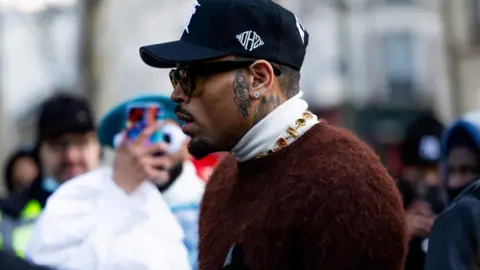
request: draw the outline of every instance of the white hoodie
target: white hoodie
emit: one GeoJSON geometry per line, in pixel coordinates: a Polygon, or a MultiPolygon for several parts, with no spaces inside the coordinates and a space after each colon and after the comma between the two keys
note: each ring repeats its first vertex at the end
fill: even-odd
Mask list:
{"type": "Polygon", "coordinates": [[[156,187],[152,183],[146,182],[133,193],[128,195],[112,181],[112,172],[110,168],[101,168],[75,178],[62,185],[50,198],[34,230],[26,252],[26,257],[35,263],[57,269],[82,270],[185,270],[190,269],[186,249],[183,243],[184,235],[180,226],[156,187]]]}

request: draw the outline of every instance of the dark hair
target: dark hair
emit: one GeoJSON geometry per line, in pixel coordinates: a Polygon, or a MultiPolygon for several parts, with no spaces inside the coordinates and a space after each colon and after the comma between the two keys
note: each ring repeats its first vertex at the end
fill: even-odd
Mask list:
{"type": "Polygon", "coordinates": [[[279,79],[280,86],[284,92],[286,98],[290,98],[294,96],[299,93],[300,89],[300,76],[301,78],[300,71],[299,71],[287,66],[282,65],[278,65],[278,66],[282,73],[279,79]]]}
{"type": "Polygon", "coordinates": [[[40,168],[37,155],[36,155],[34,149],[29,149],[23,148],[19,150],[18,150],[11,154],[7,160],[6,164],[4,168],[4,179],[7,189],[10,193],[13,192],[14,186],[13,178],[14,168],[17,161],[23,158],[28,158],[32,159],[37,166],[40,173],[40,168]]]}

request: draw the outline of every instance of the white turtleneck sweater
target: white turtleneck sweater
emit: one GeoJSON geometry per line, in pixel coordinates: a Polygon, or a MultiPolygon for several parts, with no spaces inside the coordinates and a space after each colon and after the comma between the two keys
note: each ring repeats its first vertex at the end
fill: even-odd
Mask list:
{"type": "MultiPolygon", "coordinates": [[[[289,127],[295,126],[295,123],[308,108],[307,102],[301,99],[303,92],[300,93],[286,101],[269,114],[249,130],[242,138],[232,150],[233,155],[235,155],[238,161],[242,162],[251,159],[273,147],[279,138],[284,135],[289,127]]],[[[314,115],[314,118],[305,125],[299,132],[298,138],[318,122],[318,118],[314,115]]]]}

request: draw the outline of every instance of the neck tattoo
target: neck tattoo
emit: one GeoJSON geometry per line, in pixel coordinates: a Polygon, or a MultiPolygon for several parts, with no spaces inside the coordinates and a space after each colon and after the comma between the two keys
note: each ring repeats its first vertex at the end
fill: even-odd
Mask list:
{"type": "Polygon", "coordinates": [[[251,101],[249,95],[249,88],[245,78],[241,71],[236,71],[235,76],[232,87],[233,87],[234,101],[239,111],[243,118],[247,118],[249,115],[249,109],[251,106],[251,101]]]}
{"type": "Polygon", "coordinates": [[[278,95],[270,94],[270,95],[261,99],[260,104],[259,104],[255,107],[254,114],[254,120],[253,125],[255,125],[268,115],[271,112],[280,105],[280,99],[278,95]]]}

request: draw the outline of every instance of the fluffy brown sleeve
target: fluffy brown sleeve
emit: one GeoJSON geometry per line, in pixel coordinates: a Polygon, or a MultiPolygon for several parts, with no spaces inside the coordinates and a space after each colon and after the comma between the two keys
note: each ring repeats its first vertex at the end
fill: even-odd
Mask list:
{"type": "Polygon", "coordinates": [[[323,166],[318,167],[316,175],[321,175],[323,179],[311,179],[314,188],[305,188],[303,194],[305,205],[300,207],[303,216],[299,217],[300,223],[298,230],[297,246],[305,264],[303,269],[356,270],[403,270],[408,240],[401,198],[394,182],[381,164],[377,156],[362,142],[348,134],[343,134],[342,139],[334,141],[324,149],[323,166]]]}

